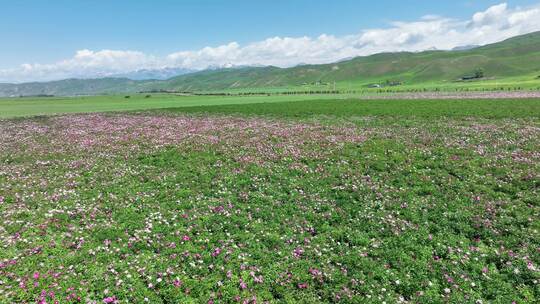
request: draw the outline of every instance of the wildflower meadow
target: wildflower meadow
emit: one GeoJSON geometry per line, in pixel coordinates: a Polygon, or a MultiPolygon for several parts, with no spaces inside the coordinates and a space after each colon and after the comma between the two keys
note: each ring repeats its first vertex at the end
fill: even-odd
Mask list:
{"type": "Polygon", "coordinates": [[[79,114],[1,120],[0,125],[0,303],[411,303],[536,303],[540,297],[540,123],[537,117],[430,117],[325,116],[283,117],[262,115],[139,112],[135,113],[79,114]]]}

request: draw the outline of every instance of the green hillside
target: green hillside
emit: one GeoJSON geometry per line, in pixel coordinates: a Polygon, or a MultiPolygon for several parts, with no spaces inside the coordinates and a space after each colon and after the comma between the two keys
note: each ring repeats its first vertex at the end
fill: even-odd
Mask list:
{"type": "Polygon", "coordinates": [[[102,78],[100,79],[69,79],[57,81],[45,82],[37,82],[18,84],[0,84],[0,96],[17,96],[21,95],[25,96],[46,95],[80,95],[100,93],[101,94],[125,92],[134,92],[145,87],[143,86],[153,83],[148,81],[143,82],[139,81],[135,81],[123,78],[102,78]]]}
{"type": "Polygon", "coordinates": [[[529,76],[533,78],[540,73],[540,32],[530,34],[509,39],[495,44],[464,51],[429,51],[417,53],[406,52],[394,53],[385,53],[356,58],[338,63],[318,65],[306,65],[283,69],[273,67],[233,69],[202,72],[184,75],[170,79],[168,87],[180,90],[220,90],[246,88],[297,86],[319,82],[323,83],[344,82],[350,82],[361,85],[366,85],[372,83],[383,83],[387,80],[398,81],[408,84],[417,84],[429,82],[451,82],[473,74],[478,69],[484,70],[485,78],[497,78],[501,79],[519,76],[529,76]]]}
{"type": "Polygon", "coordinates": [[[503,84],[536,88],[540,86],[540,32],[516,37],[497,43],[468,50],[452,51],[439,51],[384,53],[367,56],[330,64],[314,65],[305,65],[289,68],[267,67],[252,67],[210,70],[184,75],[161,81],[157,80],[135,81],[123,78],[83,79],[71,79],[44,83],[0,84],[0,96],[39,95],[85,95],[127,93],[152,90],[166,90],[198,92],[203,91],[229,91],[305,89],[329,90],[336,81],[338,89],[356,89],[365,88],[371,84],[383,85],[388,82],[394,82],[409,87],[414,86],[428,88],[443,86],[497,86],[503,84]],[[483,70],[484,78],[467,82],[457,81],[463,77],[474,75],[476,70],[483,70]]]}

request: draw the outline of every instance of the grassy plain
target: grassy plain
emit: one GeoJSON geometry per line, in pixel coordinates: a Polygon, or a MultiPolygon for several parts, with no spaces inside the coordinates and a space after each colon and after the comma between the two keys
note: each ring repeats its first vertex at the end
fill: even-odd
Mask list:
{"type": "Polygon", "coordinates": [[[141,110],[161,108],[182,107],[205,105],[242,104],[265,103],[314,99],[347,98],[347,95],[334,96],[330,95],[319,95],[273,96],[226,97],[218,96],[180,96],[164,94],[151,94],[151,98],[146,98],[146,94],[128,94],[130,95],[75,97],[29,98],[0,98],[0,118],[43,115],[49,115],[67,113],[80,113],[99,112],[118,111],[141,110]],[[125,98],[125,96],[130,96],[130,98],[125,98]]]}
{"type": "MultiPolygon", "coordinates": [[[[165,94],[152,94],[150,98],[145,98],[146,94],[134,94],[127,98],[123,96],[104,96],[52,98],[0,98],[0,118],[23,117],[72,113],[115,112],[128,111],[140,111],[162,109],[173,112],[243,113],[248,114],[270,114],[280,116],[304,116],[309,115],[358,116],[378,115],[397,116],[477,116],[510,117],[537,116],[539,112],[539,99],[501,99],[485,100],[466,99],[444,100],[361,100],[364,95],[354,94],[289,95],[253,96],[180,96],[165,94]]],[[[383,94],[370,96],[385,96],[383,94]]]]}
{"type": "MultiPolygon", "coordinates": [[[[76,114],[0,121],[0,302],[123,303],[407,303],[536,303],[540,295],[540,154],[540,100],[396,100],[374,101],[342,100],[308,100],[292,102],[186,107],[129,113],[76,114]]],[[[175,106],[179,99],[171,98],[169,106],[175,106]]]]}
{"type": "MultiPolygon", "coordinates": [[[[335,90],[342,92],[355,92],[355,94],[367,95],[382,94],[386,92],[421,92],[425,91],[430,92],[464,92],[502,91],[525,90],[540,90],[540,79],[538,73],[525,76],[506,77],[494,79],[486,79],[466,81],[450,81],[446,80],[428,81],[424,81],[416,83],[407,83],[397,86],[383,86],[388,78],[383,77],[366,80],[352,80],[336,81],[335,90]],[[373,84],[381,84],[382,88],[368,88],[373,84]]],[[[332,81],[324,84],[288,85],[272,87],[261,87],[213,90],[208,92],[225,92],[236,93],[259,92],[273,93],[280,92],[299,92],[322,91],[331,91],[335,89],[332,81]]]]}
{"type": "Polygon", "coordinates": [[[364,100],[357,98],[345,98],[347,99],[309,100],[290,102],[209,106],[201,106],[165,109],[164,112],[191,113],[221,114],[266,115],[277,117],[317,118],[319,116],[327,116],[331,118],[340,117],[398,117],[402,119],[438,119],[442,117],[469,117],[502,118],[540,117],[540,99],[480,99],[438,100],[364,100]]]}

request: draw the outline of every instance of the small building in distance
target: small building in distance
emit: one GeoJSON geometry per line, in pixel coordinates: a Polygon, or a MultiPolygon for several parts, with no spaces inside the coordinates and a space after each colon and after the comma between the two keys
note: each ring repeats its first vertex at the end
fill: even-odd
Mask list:
{"type": "Polygon", "coordinates": [[[386,82],[386,86],[399,86],[403,85],[403,82],[399,80],[387,80],[386,82]]]}
{"type": "Polygon", "coordinates": [[[478,79],[476,76],[464,76],[460,79],[463,81],[473,80],[478,79]]]}

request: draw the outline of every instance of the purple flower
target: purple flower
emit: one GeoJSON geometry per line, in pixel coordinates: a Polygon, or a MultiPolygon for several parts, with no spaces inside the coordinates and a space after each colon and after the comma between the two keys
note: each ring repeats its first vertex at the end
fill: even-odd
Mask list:
{"type": "Polygon", "coordinates": [[[215,248],[211,255],[213,256],[211,257],[215,257],[217,256],[221,253],[222,249],[218,247],[219,248],[215,248]]]}
{"type": "Polygon", "coordinates": [[[247,285],[241,278],[240,281],[239,285],[242,290],[247,289],[247,285]]]}
{"type": "Polygon", "coordinates": [[[295,248],[293,252],[293,256],[296,258],[300,258],[303,255],[304,251],[303,249],[298,247],[299,248],[295,248]]]}

